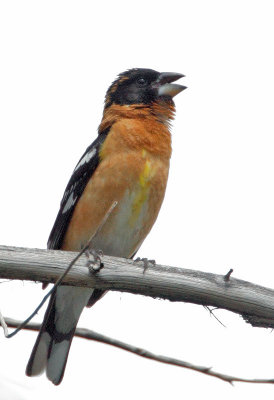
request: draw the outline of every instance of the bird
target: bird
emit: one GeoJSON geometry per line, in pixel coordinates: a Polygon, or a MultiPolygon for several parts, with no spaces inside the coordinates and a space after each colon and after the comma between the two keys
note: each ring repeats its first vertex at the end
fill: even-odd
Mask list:
{"type": "MultiPolygon", "coordinates": [[[[183,73],[161,72],[145,68],[132,68],[118,75],[106,92],[102,119],[98,129],[98,136],[86,150],[78,162],[66,187],[57,216],[48,240],[47,249],[58,249],[66,251],[81,251],[94,234],[90,247],[107,255],[128,258],[133,258],[151,229],[157,217],[164,198],[168,178],[171,152],[171,122],[174,118],[175,108],[173,97],[187,88],[174,82],[183,77],[183,73]],[[94,235],[114,201],[118,203],[96,235],[94,235]]],[[[104,294],[104,290],[60,285],[52,294],[37,338],[27,365],[26,372],[27,376],[37,376],[46,371],[47,378],[55,385],[59,385],[63,378],[71,344],[79,318],[85,306],[92,307],[104,294]]]]}

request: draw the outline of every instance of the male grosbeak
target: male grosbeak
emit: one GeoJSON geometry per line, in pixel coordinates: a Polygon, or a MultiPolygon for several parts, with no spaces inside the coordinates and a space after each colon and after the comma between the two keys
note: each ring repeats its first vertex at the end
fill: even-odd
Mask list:
{"type": "MultiPolygon", "coordinates": [[[[102,250],[104,254],[129,258],[134,256],[155,222],[164,197],[168,176],[171,151],[170,121],[174,118],[175,107],[172,98],[186,87],[172,83],[184,75],[176,73],[162,73],[149,69],[135,68],[120,74],[107,91],[103,115],[96,139],[87,149],[76,166],[64,194],[56,220],[48,240],[48,248],[75,251],[80,251],[97,229],[113,203],[118,202],[116,206],[92,242],[92,249],[102,250]]],[[[85,306],[92,306],[103,294],[102,290],[61,285],[52,295],[39,333],[28,363],[26,371],[28,376],[38,375],[45,369],[48,378],[56,385],[60,384],[63,377],[71,342],[81,313],[85,306]]]]}

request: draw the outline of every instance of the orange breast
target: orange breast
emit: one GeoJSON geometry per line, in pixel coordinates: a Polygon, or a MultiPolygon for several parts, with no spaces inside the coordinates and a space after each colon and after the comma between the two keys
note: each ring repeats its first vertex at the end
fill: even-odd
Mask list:
{"type": "MultiPolygon", "coordinates": [[[[136,144],[136,132],[130,124],[124,124],[119,123],[114,126],[107,138],[101,151],[101,161],[86,187],[76,206],[63,243],[62,250],[78,250],[82,248],[96,231],[102,220],[114,201],[119,202],[101,230],[94,238],[92,244],[94,248],[102,250],[105,254],[126,257],[130,257],[138,248],[152,227],[156,219],[163,200],[168,176],[169,164],[169,158],[166,154],[149,151],[147,134],[145,130],[143,142],[138,139],[136,144]],[[130,133],[125,136],[126,131],[130,133]]],[[[170,148],[170,139],[165,146],[170,148]]]]}

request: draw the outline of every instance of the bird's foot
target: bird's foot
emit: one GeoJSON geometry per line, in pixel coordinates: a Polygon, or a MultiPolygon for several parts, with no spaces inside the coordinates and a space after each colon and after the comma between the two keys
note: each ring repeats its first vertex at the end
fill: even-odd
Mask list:
{"type": "Polygon", "coordinates": [[[101,257],[103,257],[103,252],[100,250],[91,249],[87,249],[85,252],[85,254],[87,258],[87,264],[86,264],[90,272],[91,273],[98,272],[104,265],[102,261],[101,257]],[[94,258],[92,259],[91,260],[91,255],[94,258]]]}
{"type": "Polygon", "coordinates": [[[136,262],[143,262],[144,269],[143,272],[144,275],[147,269],[148,269],[150,265],[154,266],[156,263],[156,261],[154,260],[150,260],[147,258],[142,258],[138,257],[133,261],[136,262]]]}

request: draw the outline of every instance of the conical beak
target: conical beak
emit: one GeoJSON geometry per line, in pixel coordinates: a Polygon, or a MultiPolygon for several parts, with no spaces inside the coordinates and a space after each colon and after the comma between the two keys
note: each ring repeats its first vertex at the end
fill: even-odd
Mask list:
{"type": "Polygon", "coordinates": [[[176,84],[171,83],[185,76],[182,74],[170,72],[163,72],[165,73],[161,73],[156,83],[157,85],[158,91],[158,95],[161,96],[168,96],[173,97],[177,95],[179,93],[187,88],[187,87],[182,85],[176,84]]]}

